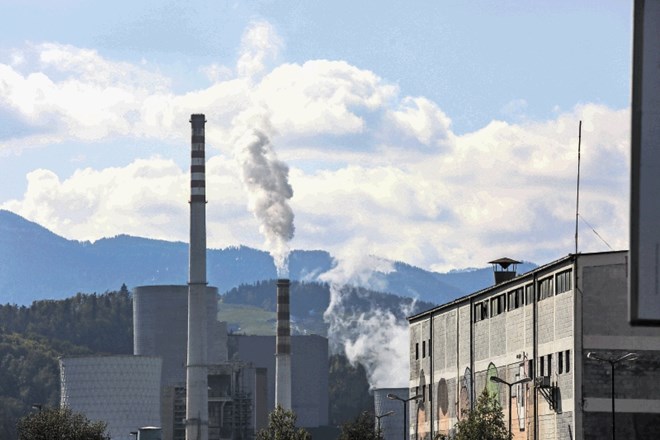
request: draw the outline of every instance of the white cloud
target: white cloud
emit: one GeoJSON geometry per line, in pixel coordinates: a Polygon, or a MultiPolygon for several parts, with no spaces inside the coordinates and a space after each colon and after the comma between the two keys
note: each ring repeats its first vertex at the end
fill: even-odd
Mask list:
{"type": "Polygon", "coordinates": [[[283,44],[283,42],[277,34],[272,24],[265,21],[258,21],[252,23],[244,33],[242,40],[240,55],[237,64],[237,72],[239,77],[244,77],[251,78],[263,72],[266,67],[266,62],[276,58],[283,44]]]}
{"type": "MultiPolygon", "coordinates": [[[[245,122],[237,117],[256,108],[267,113],[275,134],[272,140],[278,157],[289,164],[297,235],[292,242],[292,248],[323,248],[338,252],[345,248],[368,249],[373,254],[435,269],[476,266],[503,255],[540,262],[563,255],[573,250],[577,132],[578,121],[583,119],[581,213],[615,248],[627,247],[629,112],[591,104],[581,105],[550,120],[513,123],[494,121],[477,131],[458,136],[451,131],[451,121],[438,104],[423,97],[400,96],[398,88],[372,73],[342,61],[314,60],[300,64],[286,63],[269,70],[266,62],[275,59],[282,43],[270,24],[258,22],[246,31],[236,69],[244,75],[226,79],[227,72],[216,66],[219,77],[208,87],[179,94],[170,89],[169,81],[147,63],[139,66],[107,60],[96,52],[64,45],[46,44],[26,47],[19,55],[25,58],[19,65],[0,64],[0,105],[39,128],[39,132],[1,142],[0,148],[17,150],[39,144],[46,148],[57,148],[57,142],[89,140],[91,156],[108,153],[92,149],[95,140],[121,137],[127,139],[147,137],[166,142],[188,143],[189,114],[202,112],[207,115],[210,245],[218,247],[233,244],[262,245],[257,223],[247,211],[246,198],[234,161],[230,159],[236,127],[245,122]],[[37,57],[39,70],[28,60],[37,57]]],[[[28,177],[28,186],[23,199],[7,201],[1,205],[71,238],[92,239],[120,233],[186,240],[187,165],[162,158],[141,158],[122,168],[82,169],[67,177],[55,170],[34,170],[28,177]]],[[[582,250],[604,250],[604,245],[588,228],[581,233],[582,250]]]]}

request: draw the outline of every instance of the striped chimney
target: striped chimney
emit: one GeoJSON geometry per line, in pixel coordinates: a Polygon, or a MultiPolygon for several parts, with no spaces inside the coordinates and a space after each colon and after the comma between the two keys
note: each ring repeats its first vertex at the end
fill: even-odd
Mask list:
{"type": "Polygon", "coordinates": [[[275,396],[275,403],[286,410],[292,410],[291,395],[291,348],[290,325],[290,314],[289,301],[290,281],[287,279],[277,279],[277,323],[276,346],[276,373],[275,396]]]}
{"type": "Polygon", "coordinates": [[[208,388],[207,365],[206,272],[206,220],[205,207],[206,203],[205,186],[205,114],[193,114],[190,119],[191,127],[191,184],[190,207],[189,279],[188,310],[188,331],[186,381],[187,392],[186,397],[186,440],[208,440],[208,388]]]}

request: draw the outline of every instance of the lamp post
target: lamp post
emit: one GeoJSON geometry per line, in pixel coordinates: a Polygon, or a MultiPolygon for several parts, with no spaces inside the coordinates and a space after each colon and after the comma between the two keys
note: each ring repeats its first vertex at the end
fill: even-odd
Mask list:
{"type": "Polygon", "coordinates": [[[615,435],[615,384],[614,380],[615,366],[618,363],[625,361],[635,361],[638,357],[637,353],[628,353],[617,358],[603,358],[599,356],[592,352],[587,352],[587,358],[601,362],[605,362],[610,364],[611,372],[611,391],[612,425],[612,440],[615,440],[616,436],[615,435]]]}
{"type": "Polygon", "coordinates": [[[396,412],[392,411],[388,411],[388,412],[381,415],[377,415],[377,413],[375,416],[377,420],[377,429],[376,434],[377,432],[377,438],[379,439],[383,438],[381,436],[381,427],[380,422],[381,418],[389,416],[394,414],[396,412]]]}
{"type": "Polygon", "coordinates": [[[508,383],[508,382],[496,376],[491,376],[490,379],[491,382],[500,383],[508,386],[509,390],[508,391],[508,399],[509,403],[508,408],[509,412],[508,417],[508,427],[509,435],[513,434],[512,433],[512,387],[515,385],[530,382],[532,379],[528,377],[523,378],[512,383],[508,383]]]}
{"type": "Polygon", "coordinates": [[[387,395],[387,398],[391,400],[398,400],[402,402],[403,403],[404,411],[403,416],[404,433],[403,431],[404,436],[403,439],[406,440],[407,438],[406,432],[407,430],[407,406],[409,401],[414,400],[415,400],[421,397],[420,395],[416,395],[410,398],[406,399],[404,399],[394,394],[391,393],[387,395]]]}

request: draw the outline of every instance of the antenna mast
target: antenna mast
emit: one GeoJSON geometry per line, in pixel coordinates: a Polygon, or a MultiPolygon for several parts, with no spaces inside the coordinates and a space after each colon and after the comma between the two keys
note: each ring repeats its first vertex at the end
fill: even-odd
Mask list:
{"type": "Polygon", "coordinates": [[[582,122],[580,119],[579,124],[578,142],[577,179],[576,202],[575,234],[575,254],[578,254],[578,244],[579,208],[580,174],[580,163],[581,141],[581,128],[582,122]]]}

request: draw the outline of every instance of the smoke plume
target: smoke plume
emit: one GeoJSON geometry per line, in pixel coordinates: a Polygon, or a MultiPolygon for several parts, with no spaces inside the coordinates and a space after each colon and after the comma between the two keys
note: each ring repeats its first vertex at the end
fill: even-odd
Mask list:
{"type": "MultiPolygon", "coordinates": [[[[332,270],[321,275],[320,279],[330,284],[330,304],[324,315],[324,319],[329,326],[328,333],[333,351],[342,350],[352,364],[359,362],[365,367],[371,388],[407,387],[409,354],[408,324],[402,316],[397,317],[391,310],[385,310],[373,299],[369,298],[369,294],[365,289],[383,290],[383,274],[393,270],[391,263],[372,257],[350,256],[340,260],[332,270]],[[362,300],[371,301],[369,310],[358,310],[351,306],[349,298],[357,296],[362,300]]],[[[403,316],[409,315],[414,306],[413,302],[408,309],[401,311],[403,316]]]]}
{"type": "Polygon", "coordinates": [[[265,238],[265,246],[273,258],[278,272],[278,277],[288,277],[288,257],[290,249],[288,243],[294,237],[294,214],[287,201],[293,197],[293,190],[288,181],[288,165],[278,160],[270,139],[272,131],[266,115],[257,113],[247,114],[242,114],[236,130],[236,158],[240,167],[242,180],[248,194],[248,206],[250,210],[260,223],[260,232],[265,238]]]}

